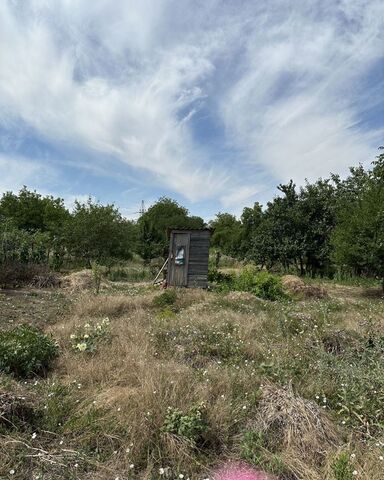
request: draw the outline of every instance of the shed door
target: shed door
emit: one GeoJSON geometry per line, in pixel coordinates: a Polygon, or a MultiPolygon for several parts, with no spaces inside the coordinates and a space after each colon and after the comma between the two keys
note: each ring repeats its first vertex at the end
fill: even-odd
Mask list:
{"type": "Polygon", "coordinates": [[[170,273],[169,284],[176,286],[187,286],[188,267],[189,259],[190,235],[189,233],[173,233],[172,248],[170,262],[171,262],[170,269],[170,273]]]}

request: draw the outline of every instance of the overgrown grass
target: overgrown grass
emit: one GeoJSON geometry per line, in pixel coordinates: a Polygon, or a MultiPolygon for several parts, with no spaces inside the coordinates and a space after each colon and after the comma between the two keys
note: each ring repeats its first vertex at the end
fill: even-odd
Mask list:
{"type": "Polygon", "coordinates": [[[221,272],[215,269],[211,269],[209,273],[209,280],[214,283],[216,290],[223,292],[236,291],[249,292],[260,298],[273,301],[278,300],[289,299],[288,295],[284,292],[281,279],[279,276],[263,271],[258,271],[256,267],[249,266],[236,273],[229,274],[221,272]]]}
{"type": "Polygon", "coordinates": [[[383,384],[384,317],[383,300],[356,295],[352,298],[327,298],[297,302],[259,300],[253,295],[188,290],[166,291],[130,287],[127,295],[117,292],[81,295],[67,316],[48,330],[60,343],[61,352],[54,371],[48,378],[16,381],[7,375],[0,376],[0,407],[9,421],[0,421],[0,478],[81,479],[143,479],[212,478],[212,469],[229,460],[243,460],[283,480],[378,480],[382,478],[384,449],[383,384]],[[80,354],[72,347],[70,336],[80,325],[82,338],[87,334],[85,324],[96,325],[109,316],[109,342],[99,342],[93,355],[80,354]]]}

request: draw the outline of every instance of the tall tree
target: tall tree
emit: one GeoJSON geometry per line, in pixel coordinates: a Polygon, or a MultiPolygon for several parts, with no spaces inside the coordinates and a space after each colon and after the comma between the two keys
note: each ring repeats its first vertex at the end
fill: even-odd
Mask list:
{"type": "Polygon", "coordinates": [[[241,222],[233,215],[228,213],[220,213],[217,214],[215,219],[210,222],[210,226],[213,230],[211,241],[212,246],[217,248],[223,254],[235,257],[241,254],[242,228],[241,222]]]}
{"type": "Polygon", "coordinates": [[[158,256],[165,256],[168,251],[168,246],[167,229],[171,228],[192,229],[198,229],[203,228],[205,224],[202,218],[194,216],[190,216],[188,210],[184,207],[178,204],[176,201],[166,197],[162,197],[142,215],[138,221],[139,237],[139,253],[145,260],[149,260],[158,256]]]}
{"type": "Polygon", "coordinates": [[[355,274],[375,275],[381,278],[384,292],[384,154],[380,154],[374,162],[372,170],[367,173],[364,182],[364,188],[360,188],[357,196],[353,199],[353,203],[343,203],[339,211],[338,223],[333,236],[334,253],[333,258],[340,267],[349,267],[355,274]]]}
{"type": "Polygon", "coordinates": [[[135,242],[135,228],[131,221],[123,219],[117,208],[112,205],[103,206],[89,199],[84,203],[75,201],[75,208],[67,228],[66,239],[69,252],[77,258],[83,260],[88,266],[93,259],[105,264],[115,259],[130,259],[135,242]]]}
{"type": "Polygon", "coordinates": [[[50,196],[43,196],[34,191],[28,190],[26,186],[22,188],[17,195],[11,192],[5,192],[0,200],[0,215],[11,220],[17,228],[32,232],[36,231],[49,232],[56,235],[69,218],[69,211],[65,208],[63,199],[50,196]]]}

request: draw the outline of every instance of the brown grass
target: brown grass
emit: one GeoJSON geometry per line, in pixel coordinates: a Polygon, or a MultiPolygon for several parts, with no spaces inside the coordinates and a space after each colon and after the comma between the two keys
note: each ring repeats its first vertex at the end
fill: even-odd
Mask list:
{"type": "MultiPolygon", "coordinates": [[[[154,307],[153,298],[163,292],[155,290],[135,295],[81,293],[68,316],[49,328],[62,347],[54,375],[49,381],[70,386],[74,403],[70,418],[58,435],[40,446],[51,454],[63,452],[57,441],[63,437],[69,450],[82,453],[79,469],[74,470],[72,459],[68,461],[68,476],[51,473],[47,478],[84,479],[136,478],[157,480],[159,467],[172,466],[172,479],[181,473],[192,480],[205,478],[210,475],[212,466],[219,465],[229,459],[238,460],[242,435],[245,430],[254,428],[265,433],[271,446],[270,456],[276,451],[287,467],[290,476],[282,476],[280,480],[332,480],[331,463],[340,450],[359,448],[354,462],[363,479],[377,480],[381,479],[380,447],[367,447],[350,434],[349,438],[339,424],[313,401],[302,397],[316,388],[317,378],[311,379],[312,384],[302,387],[301,391],[279,384],[281,377],[266,379],[270,368],[296,352],[299,336],[288,337],[278,332],[285,314],[280,304],[255,302],[248,294],[222,297],[214,293],[198,290],[182,290],[177,293],[176,312],[154,307]],[[232,363],[219,362],[214,356],[205,356],[201,367],[184,360],[172,342],[165,344],[164,350],[157,350],[155,339],[161,329],[172,335],[177,331],[182,333],[192,326],[206,328],[207,335],[227,323],[237,326],[242,355],[232,363]],[[179,436],[161,431],[169,406],[187,412],[193,405],[205,404],[208,447],[200,452],[179,436]],[[91,354],[76,352],[70,347],[70,336],[78,325],[110,317],[111,338],[97,345],[97,351],[91,354]],[[101,454],[90,454],[96,447],[101,454]],[[259,366],[266,363],[265,371],[259,366]]],[[[300,321],[310,326],[325,315],[319,307],[321,301],[300,302],[300,321]]],[[[9,450],[0,475],[6,475],[18,453],[9,450]]],[[[332,313],[332,320],[344,329],[348,316],[347,311],[332,313]]],[[[38,471],[36,458],[26,470],[26,476],[38,471]]],[[[351,306],[351,315],[363,316],[351,306]]],[[[24,457],[17,465],[28,465],[24,457]]]]}
{"type": "Polygon", "coordinates": [[[327,295],[325,288],[321,286],[311,285],[305,284],[303,280],[298,277],[294,275],[284,275],[282,279],[283,288],[290,294],[297,297],[306,299],[311,298],[325,298],[327,295]]]}
{"type": "Polygon", "coordinates": [[[310,480],[318,480],[322,478],[323,468],[327,455],[344,442],[340,431],[318,405],[313,402],[304,399],[294,393],[290,384],[285,388],[280,388],[272,384],[268,383],[262,387],[262,395],[255,425],[262,432],[275,439],[279,449],[283,452],[282,457],[285,463],[296,476],[310,480]]]}

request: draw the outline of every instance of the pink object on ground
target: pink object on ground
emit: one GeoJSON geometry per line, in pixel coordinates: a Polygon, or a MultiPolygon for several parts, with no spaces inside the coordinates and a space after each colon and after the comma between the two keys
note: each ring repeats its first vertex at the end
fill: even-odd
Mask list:
{"type": "Polygon", "coordinates": [[[213,480],[272,480],[272,478],[266,474],[255,469],[247,465],[237,463],[239,464],[229,464],[216,471],[213,476],[213,480]]]}

